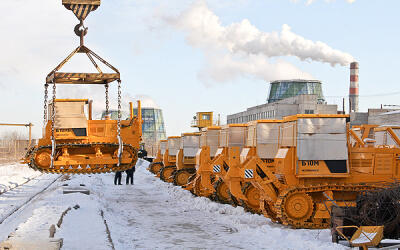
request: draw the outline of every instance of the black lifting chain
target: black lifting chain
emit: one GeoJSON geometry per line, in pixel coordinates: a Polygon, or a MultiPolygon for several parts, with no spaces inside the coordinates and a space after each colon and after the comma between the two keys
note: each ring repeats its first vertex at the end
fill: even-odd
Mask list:
{"type": "Polygon", "coordinates": [[[109,83],[105,84],[105,89],[106,105],[106,111],[105,115],[109,115],[109,84],[107,84],[109,83]]]}
{"type": "Polygon", "coordinates": [[[49,86],[46,82],[45,86],[44,99],[44,111],[43,120],[43,124],[44,128],[46,126],[47,118],[47,107],[48,91],[48,86],[49,86]]]}
{"type": "Polygon", "coordinates": [[[56,100],[56,84],[57,83],[53,82],[53,91],[52,104],[51,109],[52,107],[51,121],[52,119],[51,136],[52,146],[51,163],[51,169],[54,165],[54,157],[56,148],[55,139],[55,132],[54,134],[55,128],[55,116],[56,108],[55,110],[56,100]]]}
{"type": "Polygon", "coordinates": [[[118,80],[118,112],[117,127],[117,131],[119,144],[119,148],[118,153],[119,161],[118,166],[120,165],[121,157],[123,149],[122,144],[123,146],[123,143],[121,137],[121,92],[121,80],[118,80]]]}

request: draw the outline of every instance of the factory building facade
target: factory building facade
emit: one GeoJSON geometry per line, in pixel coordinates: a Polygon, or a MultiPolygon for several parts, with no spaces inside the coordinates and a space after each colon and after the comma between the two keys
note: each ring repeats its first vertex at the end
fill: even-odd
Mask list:
{"type": "Polygon", "coordinates": [[[286,116],[298,114],[338,114],[337,105],[326,103],[322,91],[322,84],[320,81],[312,80],[284,80],[271,82],[267,103],[249,108],[245,111],[233,114],[227,116],[227,124],[244,123],[255,120],[264,119],[281,119],[286,116]]]}
{"type": "MultiPolygon", "coordinates": [[[[142,117],[143,121],[142,126],[142,141],[144,144],[147,151],[150,156],[154,156],[157,154],[158,146],[160,140],[166,140],[166,133],[163,115],[162,110],[158,108],[148,107],[142,107],[142,117]]],[[[137,108],[134,108],[134,114],[137,115],[137,108]]]]}
{"type": "MultiPolygon", "coordinates": [[[[148,142],[148,143],[152,142],[156,143],[160,140],[165,140],[166,138],[166,134],[165,127],[162,110],[157,108],[151,108],[145,107],[143,108],[142,109],[142,116],[143,120],[142,129],[142,136],[144,143],[148,142]]],[[[137,110],[138,109],[134,108],[134,114],[137,115],[137,110]]]]}
{"type": "Polygon", "coordinates": [[[350,115],[351,125],[360,125],[364,124],[379,125],[395,125],[399,126],[400,124],[400,110],[398,109],[368,109],[368,112],[351,112],[350,115]]]}
{"type": "MultiPolygon", "coordinates": [[[[267,103],[249,108],[245,111],[233,114],[227,116],[227,124],[238,123],[246,123],[250,121],[262,119],[281,119],[286,116],[298,114],[332,114],[343,113],[344,109],[341,112],[337,110],[337,105],[327,104],[322,91],[322,82],[315,80],[282,80],[271,82],[268,96],[267,103]]],[[[351,62],[350,67],[349,107],[350,120],[351,126],[364,124],[383,125],[400,125],[400,109],[368,109],[368,112],[359,112],[359,66],[358,62],[351,62]]]]}
{"type": "Polygon", "coordinates": [[[364,124],[377,125],[400,125],[400,109],[385,109],[382,107],[378,109],[369,108],[367,112],[359,112],[359,62],[352,62],[350,65],[350,77],[349,100],[349,110],[351,125],[360,125],[364,124]]]}

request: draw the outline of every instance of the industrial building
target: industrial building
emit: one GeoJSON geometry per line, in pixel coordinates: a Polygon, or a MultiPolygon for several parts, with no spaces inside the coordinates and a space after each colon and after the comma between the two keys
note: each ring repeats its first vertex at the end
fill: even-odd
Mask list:
{"type": "Polygon", "coordinates": [[[379,109],[374,109],[370,108],[367,112],[359,112],[359,65],[356,61],[350,64],[350,78],[349,101],[349,110],[351,125],[360,125],[364,124],[381,125],[400,125],[400,109],[385,109],[382,107],[379,109]]]}
{"type": "Polygon", "coordinates": [[[350,113],[351,125],[360,125],[364,124],[381,125],[400,125],[400,110],[398,109],[385,109],[381,108],[383,109],[368,109],[368,112],[352,112],[350,113]]]}
{"type": "Polygon", "coordinates": [[[336,104],[327,104],[323,96],[322,85],[321,81],[315,80],[280,80],[271,82],[268,96],[267,103],[249,108],[245,111],[233,114],[227,116],[227,124],[240,123],[244,123],[255,120],[264,119],[281,119],[286,116],[298,114],[336,114],[338,113],[336,104]]]}
{"type": "MultiPolygon", "coordinates": [[[[227,116],[227,124],[244,123],[255,120],[264,119],[281,119],[286,116],[298,114],[334,114],[343,113],[343,111],[338,111],[337,105],[331,104],[327,104],[324,98],[321,81],[315,80],[281,80],[271,82],[268,96],[267,103],[249,108],[245,111],[233,114],[227,116]]],[[[371,124],[378,125],[400,125],[400,109],[370,109],[366,112],[359,112],[359,65],[357,61],[350,64],[350,79],[348,112],[350,115],[350,121],[351,125],[371,124]]]]}
{"type": "MultiPolygon", "coordinates": [[[[142,107],[142,115],[143,119],[142,130],[142,137],[145,144],[155,144],[160,140],[165,140],[166,138],[166,132],[165,127],[162,110],[158,108],[148,107],[142,107]]],[[[137,108],[134,108],[134,113],[136,116],[137,112],[137,108]]]]}

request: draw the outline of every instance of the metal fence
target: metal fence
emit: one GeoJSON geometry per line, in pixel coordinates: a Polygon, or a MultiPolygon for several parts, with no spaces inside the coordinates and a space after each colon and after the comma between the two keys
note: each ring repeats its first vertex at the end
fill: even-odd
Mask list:
{"type": "MultiPolygon", "coordinates": [[[[29,140],[7,139],[0,139],[0,163],[11,162],[13,162],[18,161],[24,157],[27,150],[28,150],[29,144],[29,140]]],[[[32,144],[36,143],[32,140],[32,144]]]]}

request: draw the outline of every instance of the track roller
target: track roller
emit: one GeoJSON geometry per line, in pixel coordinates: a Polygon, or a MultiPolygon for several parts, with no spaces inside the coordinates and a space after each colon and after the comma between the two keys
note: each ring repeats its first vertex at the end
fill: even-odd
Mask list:
{"type": "Polygon", "coordinates": [[[242,191],[244,195],[247,199],[247,201],[240,199],[240,205],[248,212],[254,213],[257,214],[261,214],[262,212],[261,208],[260,207],[260,193],[258,189],[253,186],[250,182],[246,182],[242,187],[242,191]]]}
{"type": "Polygon", "coordinates": [[[174,185],[181,186],[185,185],[187,184],[190,177],[195,173],[195,169],[189,168],[185,168],[187,169],[181,169],[174,171],[173,176],[173,181],[174,185]]]}
{"type": "Polygon", "coordinates": [[[229,204],[233,205],[233,202],[230,196],[231,196],[230,194],[228,185],[221,179],[220,179],[214,183],[214,187],[215,191],[213,195],[213,199],[218,202],[221,203],[225,204],[229,204]]]}
{"type": "Polygon", "coordinates": [[[149,167],[149,171],[154,174],[158,174],[163,166],[162,162],[153,162],[155,163],[151,163],[149,167]]]}
{"type": "Polygon", "coordinates": [[[161,168],[160,173],[160,179],[164,181],[165,182],[171,183],[173,182],[173,178],[171,178],[173,173],[176,169],[176,166],[165,166],[161,168]]]}

